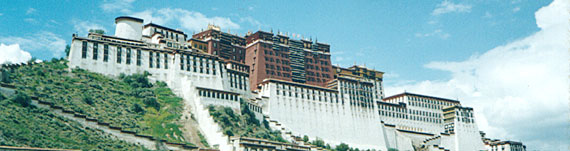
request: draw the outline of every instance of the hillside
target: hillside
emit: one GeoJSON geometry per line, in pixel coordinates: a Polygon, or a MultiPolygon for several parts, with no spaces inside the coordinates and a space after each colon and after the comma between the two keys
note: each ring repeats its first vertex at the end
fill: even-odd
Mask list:
{"type": "Polygon", "coordinates": [[[45,109],[37,108],[33,106],[22,104],[16,102],[21,102],[30,101],[30,97],[21,92],[13,97],[5,96],[0,93],[0,145],[5,146],[35,147],[48,148],[80,149],[85,150],[146,150],[145,148],[118,140],[109,135],[97,130],[84,127],[80,124],[63,117],[50,112],[45,109]]]}
{"type": "MultiPolygon", "coordinates": [[[[156,138],[178,143],[188,144],[193,145],[183,136],[181,124],[178,122],[181,116],[182,108],[182,99],[174,95],[165,83],[159,82],[153,83],[149,82],[146,74],[137,74],[129,76],[123,76],[112,78],[80,69],[68,69],[65,60],[59,60],[55,59],[49,62],[14,68],[9,72],[8,79],[2,80],[16,86],[16,90],[37,97],[41,100],[61,106],[66,110],[76,112],[123,129],[141,134],[152,136],[156,138]]],[[[44,111],[40,113],[52,114],[44,111]]],[[[43,129],[42,125],[36,129],[43,129]]],[[[29,137],[28,139],[33,139],[37,137],[29,137]]],[[[33,118],[21,120],[33,120],[33,118]]]]}

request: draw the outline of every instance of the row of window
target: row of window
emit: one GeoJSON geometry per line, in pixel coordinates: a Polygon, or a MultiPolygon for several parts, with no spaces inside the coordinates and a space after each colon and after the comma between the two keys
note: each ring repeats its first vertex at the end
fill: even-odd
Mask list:
{"type": "Polygon", "coordinates": [[[265,61],[270,62],[276,62],[276,63],[285,65],[289,65],[289,61],[285,60],[281,60],[277,58],[273,59],[275,58],[269,57],[265,57],[265,61]]]}
{"type": "MultiPolygon", "coordinates": [[[[440,105],[443,106],[450,106],[455,104],[457,103],[452,103],[444,101],[434,99],[430,99],[422,97],[407,96],[410,101],[410,102],[415,101],[422,103],[432,104],[430,105],[423,105],[426,106],[440,105]]],[[[420,103],[415,103],[416,105],[420,103]]]]}
{"type": "Polygon", "coordinates": [[[216,91],[206,90],[199,90],[199,96],[204,97],[219,99],[235,101],[238,101],[238,95],[226,93],[216,91]]]}
{"type": "Polygon", "coordinates": [[[330,64],[326,61],[313,59],[309,58],[305,58],[305,61],[309,63],[315,63],[315,64],[319,63],[321,65],[328,65],[330,64]]]}
{"type": "MultiPolygon", "coordinates": [[[[86,41],[82,41],[81,58],[86,59],[88,55],[89,51],[88,49],[91,49],[92,54],[91,56],[93,60],[98,60],[99,58],[100,44],[96,42],[93,43],[92,47],[89,47],[89,43],[86,41]]],[[[116,63],[121,64],[123,61],[123,51],[125,51],[125,56],[126,60],[125,63],[129,65],[132,63],[132,57],[133,53],[131,49],[131,48],[128,47],[124,48],[120,46],[119,46],[117,47],[116,48],[116,63]]],[[[103,61],[108,63],[109,59],[109,45],[105,44],[103,46],[103,61]]],[[[135,57],[137,66],[141,66],[142,62],[142,53],[140,49],[136,49],[135,57]]]]}
{"type": "Polygon", "coordinates": [[[278,71],[268,70],[266,70],[266,75],[272,75],[280,77],[290,78],[291,77],[289,73],[283,72],[283,73],[278,71]]]}
{"type": "Polygon", "coordinates": [[[438,123],[438,124],[443,122],[441,118],[426,117],[422,116],[410,115],[403,113],[393,112],[381,110],[379,112],[380,117],[381,116],[396,118],[407,119],[417,121],[427,122],[432,123],[438,123]]]}
{"type": "Polygon", "coordinates": [[[246,90],[246,84],[247,78],[246,77],[239,74],[235,74],[231,72],[228,72],[230,79],[230,87],[237,88],[242,90],[246,90]]]}
{"type": "Polygon", "coordinates": [[[326,82],[326,79],[322,79],[308,76],[307,75],[306,80],[310,82],[315,82],[319,83],[326,82]]]}
{"type": "Polygon", "coordinates": [[[248,108],[253,111],[256,112],[261,113],[262,112],[262,108],[256,105],[252,104],[248,102],[248,108]]]}
{"type": "MultiPolygon", "coordinates": [[[[157,28],[154,28],[154,32],[156,33],[160,33],[160,34],[165,36],[165,38],[169,39],[173,39],[177,41],[177,42],[181,40],[179,40],[179,35],[178,33],[170,32],[170,31],[157,28]]],[[[183,37],[185,36],[180,36],[183,37]]]]}
{"type": "Polygon", "coordinates": [[[331,78],[329,74],[321,73],[317,72],[307,71],[307,75],[310,76],[320,77],[327,78],[331,78]]]}
{"type": "MultiPolygon", "coordinates": [[[[157,52],[155,52],[149,51],[149,68],[154,68],[152,67],[161,68],[161,53],[157,52]]],[[[164,65],[164,69],[168,69],[168,63],[169,57],[167,53],[164,53],[163,56],[164,65]]]]}
{"type": "MultiPolygon", "coordinates": [[[[264,50],[264,54],[268,55],[279,56],[283,58],[288,58],[288,54],[283,53],[279,53],[275,52],[275,54],[273,51],[269,50],[264,50]]],[[[255,50],[254,52],[256,52],[255,50]]]]}
{"type": "Polygon", "coordinates": [[[351,82],[339,81],[339,86],[341,87],[340,91],[341,93],[341,97],[344,97],[344,93],[345,94],[349,95],[349,99],[353,102],[359,102],[372,103],[373,99],[373,92],[371,87],[360,84],[358,84],[351,82]]]}
{"type": "MultiPolygon", "coordinates": [[[[181,54],[180,57],[180,70],[183,70],[195,72],[210,74],[210,72],[214,75],[216,75],[216,64],[215,66],[216,61],[212,59],[204,57],[191,55],[187,54],[181,54]]],[[[220,64],[219,63],[220,74],[222,69],[222,65],[220,64]]]]}
{"type": "MultiPolygon", "coordinates": [[[[305,99],[305,98],[316,101],[326,101],[326,98],[330,98],[331,102],[335,102],[338,103],[339,101],[338,95],[335,93],[327,92],[311,89],[310,89],[288,85],[280,84],[276,84],[277,89],[276,90],[276,94],[279,95],[292,97],[305,99]]],[[[342,101],[341,99],[342,103],[345,103],[342,101]]]]}
{"type": "Polygon", "coordinates": [[[305,64],[306,69],[313,69],[319,71],[325,72],[329,72],[331,70],[327,67],[321,67],[320,69],[318,65],[315,65],[305,64]]]}
{"type": "Polygon", "coordinates": [[[269,64],[265,64],[265,68],[268,69],[274,69],[278,71],[283,71],[281,70],[286,71],[288,71],[286,72],[290,71],[290,68],[286,67],[282,67],[278,65],[269,64]]]}

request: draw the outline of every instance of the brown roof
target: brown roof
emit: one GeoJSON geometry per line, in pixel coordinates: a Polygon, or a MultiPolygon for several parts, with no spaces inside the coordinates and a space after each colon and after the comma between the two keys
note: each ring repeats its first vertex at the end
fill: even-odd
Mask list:
{"type": "Polygon", "coordinates": [[[123,20],[123,19],[136,21],[142,23],[143,21],[143,19],[133,17],[127,16],[120,16],[116,18],[115,19],[115,23],[119,20],[123,20]]]}

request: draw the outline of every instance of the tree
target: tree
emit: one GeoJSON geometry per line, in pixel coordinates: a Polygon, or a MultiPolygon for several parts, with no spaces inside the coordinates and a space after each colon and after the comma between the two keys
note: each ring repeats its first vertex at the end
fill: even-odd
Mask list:
{"type": "Polygon", "coordinates": [[[68,55],[69,57],[70,49],[70,45],[66,45],[65,52],[67,57],[68,55]]]}
{"type": "Polygon", "coordinates": [[[309,137],[306,135],[303,136],[303,141],[306,142],[310,141],[309,140],[309,137]]]}
{"type": "Polygon", "coordinates": [[[0,76],[1,78],[1,82],[6,83],[11,83],[10,75],[10,71],[8,71],[7,69],[5,70],[0,71],[2,72],[0,76]]]}
{"type": "Polygon", "coordinates": [[[105,31],[101,29],[90,29],[89,31],[90,33],[105,34],[105,31]]]}
{"type": "Polygon", "coordinates": [[[31,97],[24,93],[19,91],[18,90],[16,96],[13,97],[12,100],[14,102],[18,104],[19,104],[24,107],[29,107],[27,106],[31,105],[31,97]]]}
{"type": "Polygon", "coordinates": [[[337,151],[348,151],[350,148],[347,144],[343,143],[340,144],[335,147],[335,150],[337,151]]]}
{"type": "Polygon", "coordinates": [[[317,137],[316,140],[315,140],[310,144],[316,145],[316,146],[324,148],[325,146],[325,142],[321,139],[317,137]]]}

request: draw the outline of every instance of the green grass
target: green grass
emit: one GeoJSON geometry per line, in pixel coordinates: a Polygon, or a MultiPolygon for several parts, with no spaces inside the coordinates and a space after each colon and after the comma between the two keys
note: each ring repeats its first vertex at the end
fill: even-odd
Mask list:
{"type": "Polygon", "coordinates": [[[50,112],[46,109],[36,108],[32,106],[24,107],[20,104],[14,102],[10,99],[0,99],[0,145],[10,146],[29,147],[52,148],[91,150],[146,150],[141,146],[139,146],[118,140],[109,135],[94,129],[81,126],[81,124],[50,112]]]}
{"type": "Polygon", "coordinates": [[[175,96],[167,86],[163,82],[158,82],[153,84],[149,83],[145,75],[141,74],[129,76],[122,76],[119,78],[112,78],[99,74],[80,69],[73,69],[71,73],[67,72],[66,60],[53,60],[30,66],[24,66],[14,69],[10,75],[10,80],[14,86],[16,84],[18,90],[36,96],[45,101],[51,102],[66,109],[71,110],[125,129],[152,136],[174,142],[189,144],[182,136],[181,127],[178,122],[181,116],[183,103],[181,98],[175,96]],[[145,109],[141,112],[135,112],[134,107],[137,103],[145,109]],[[150,105],[145,104],[145,99],[156,102],[158,102],[150,105]]]}

